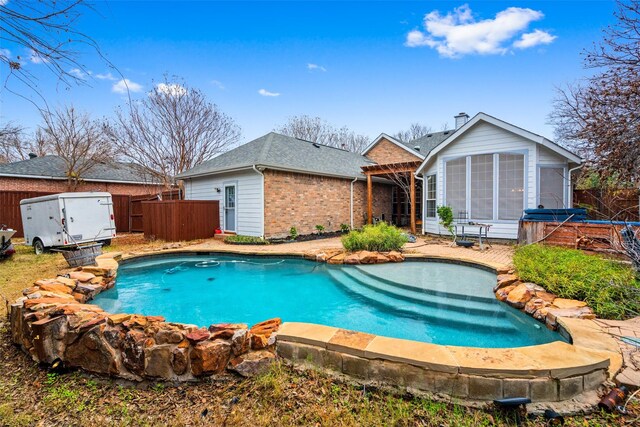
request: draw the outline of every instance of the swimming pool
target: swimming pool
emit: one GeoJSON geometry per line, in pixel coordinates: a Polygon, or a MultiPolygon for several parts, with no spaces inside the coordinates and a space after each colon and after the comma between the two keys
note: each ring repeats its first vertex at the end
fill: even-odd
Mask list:
{"type": "Polygon", "coordinates": [[[235,255],[174,255],[137,259],[122,264],[119,269],[116,287],[98,295],[93,302],[111,313],[137,313],[147,315],[162,315],[169,321],[203,326],[221,322],[253,324],[269,318],[280,317],[283,321],[316,323],[386,336],[447,345],[502,348],[527,346],[563,340],[560,334],[550,331],[528,316],[496,300],[492,291],[496,275],[475,267],[437,262],[407,262],[398,264],[335,266],[294,258],[255,257],[235,255]]]}

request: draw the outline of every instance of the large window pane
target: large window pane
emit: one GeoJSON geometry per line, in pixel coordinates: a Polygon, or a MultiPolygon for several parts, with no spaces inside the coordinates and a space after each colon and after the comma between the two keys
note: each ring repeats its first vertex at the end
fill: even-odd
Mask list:
{"type": "Polygon", "coordinates": [[[551,209],[564,208],[564,168],[555,168],[541,167],[539,170],[540,175],[539,188],[539,204],[546,208],[551,209]]]}
{"type": "Polygon", "coordinates": [[[524,155],[518,154],[499,154],[499,180],[498,184],[499,188],[498,218],[501,220],[516,220],[520,218],[523,212],[524,200],[524,155]]]}
{"type": "Polygon", "coordinates": [[[446,162],[446,204],[452,208],[454,216],[454,218],[458,218],[460,211],[466,211],[466,157],[457,159],[446,162]]]}
{"type": "Polygon", "coordinates": [[[470,219],[482,220],[493,219],[493,154],[485,154],[471,156],[471,172],[470,219]]]}

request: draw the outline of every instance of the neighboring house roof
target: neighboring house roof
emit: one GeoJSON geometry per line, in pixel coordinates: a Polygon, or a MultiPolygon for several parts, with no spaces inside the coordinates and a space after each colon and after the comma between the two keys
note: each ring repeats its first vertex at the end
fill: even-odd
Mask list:
{"type": "Polygon", "coordinates": [[[419,158],[422,159],[425,157],[424,154],[413,149],[409,144],[399,140],[384,133],[381,133],[378,137],[371,142],[362,152],[363,157],[365,155],[382,140],[385,139],[393,144],[419,158]]]}
{"type": "Polygon", "coordinates": [[[562,147],[554,142],[542,136],[536,134],[484,113],[480,112],[453,133],[431,149],[416,173],[421,173],[431,159],[448,146],[463,135],[476,124],[481,121],[491,124],[527,139],[542,145],[566,158],[571,162],[579,165],[583,161],[579,156],[562,147]]]}
{"type": "MultiPolygon", "coordinates": [[[[6,177],[23,178],[33,178],[57,180],[65,180],[68,178],[66,173],[67,169],[65,162],[62,158],[54,155],[49,155],[5,164],[0,164],[0,176],[6,177]]],[[[94,166],[82,176],[80,178],[85,181],[92,182],[110,182],[144,184],[154,183],[156,181],[138,165],[130,163],[113,162],[106,164],[99,163],[94,166]]]]}
{"type": "Polygon", "coordinates": [[[419,151],[422,155],[422,158],[424,158],[436,147],[441,143],[451,136],[456,130],[445,130],[445,131],[430,133],[419,138],[412,140],[408,142],[403,142],[401,143],[414,150],[416,146],[419,147],[419,151]]]}
{"type": "Polygon", "coordinates": [[[361,167],[375,163],[360,154],[272,132],[220,155],[176,176],[176,178],[188,178],[256,167],[322,175],[353,178],[358,177],[363,177],[361,167]]]}

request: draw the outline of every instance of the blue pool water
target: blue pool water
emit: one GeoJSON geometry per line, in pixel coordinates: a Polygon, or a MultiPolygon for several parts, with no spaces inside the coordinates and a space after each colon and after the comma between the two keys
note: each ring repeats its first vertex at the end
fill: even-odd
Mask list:
{"type": "Polygon", "coordinates": [[[408,262],[397,264],[350,266],[335,266],[296,259],[211,255],[146,258],[123,264],[119,269],[116,287],[97,296],[93,302],[112,314],[122,312],[164,316],[169,321],[207,326],[213,323],[227,322],[252,324],[274,317],[287,321],[315,323],[372,333],[379,335],[441,344],[478,347],[516,347],[546,343],[564,338],[524,314],[496,300],[492,292],[496,277],[493,273],[466,266],[433,262],[408,262]]]}

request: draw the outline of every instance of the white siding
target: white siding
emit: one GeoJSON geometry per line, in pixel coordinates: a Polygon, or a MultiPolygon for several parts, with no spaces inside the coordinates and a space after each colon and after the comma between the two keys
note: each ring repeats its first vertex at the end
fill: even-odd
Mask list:
{"type": "Polygon", "coordinates": [[[185,180],[185,198],[189,200],[218,200],[220,204],[220,216],[221,226],[224,230],[224,185],[235,183],[237,194],[237,234],[251,236],[263,236],[264,207],[263,198],[263,177],[252,170],[240,172],[188,179],[185,180]],[[216,188],[221,188],[221,193],[216,192],[216,188]]]}
{"type": "MultiPolygon", "coordinates": [[[[452,158],[477,154],[492,153],[520,153],[525,155],[526,184],[525,195],[526,208],[532,208],[536,206],[537,170],[537,156],[536,143],[498,127],[481,121],[462,135],[439,153],[424,175],[437,171],[438,183],[438,196],[437,205],[439,206],[445,203],[444,184],[445,161],[452,158]]],[[[518,221],[505,221],[487,220],[481,222],[492,224],[488,237],[512,239],[517,239],[518,221]]],[[[424,230],[428,233],[438,233],[447,234],[448,232],[439,225],[437,219],[426,219],[424,223],[424,230]]]]}

